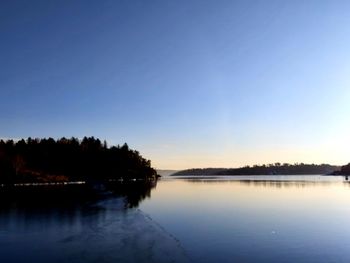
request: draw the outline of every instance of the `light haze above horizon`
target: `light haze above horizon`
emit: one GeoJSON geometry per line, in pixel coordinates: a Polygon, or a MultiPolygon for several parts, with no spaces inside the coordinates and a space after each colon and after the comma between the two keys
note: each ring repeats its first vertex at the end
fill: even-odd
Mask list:
{"type": "Polygon", "coordinates": [[[153,166],[160,169],[181,169],[199,167],[236,167],[246,165],[282,162],[327,163],[341,165],[348,163],[350,154],[350,77],[350,1],[75,1],[11,1],[0,2],[0,138],[75,137],[93,136],[107,141],[110,145],[127,143],[151,161],[153,166]]]}

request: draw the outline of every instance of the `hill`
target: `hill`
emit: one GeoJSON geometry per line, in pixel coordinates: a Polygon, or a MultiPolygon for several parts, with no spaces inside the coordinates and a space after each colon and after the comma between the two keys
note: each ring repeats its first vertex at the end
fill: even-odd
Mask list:
{"type": "Polygon", "coordinates": [[[283,163],[285,164],[275,163],[276,164],[261,165],[247,166],[239,168],[200,168],[183,170],[172,175],[177,176],[181,176],[192,175],[197,176],[204,175],[202,176],[217,175],[291,175],[314,174],[329,174],[340,168],[339,166],[335,166],[327,164],[322,164],[318,165],[314,164],[306,164],[302,163],[298,164],[291,164],[283,163]]]}

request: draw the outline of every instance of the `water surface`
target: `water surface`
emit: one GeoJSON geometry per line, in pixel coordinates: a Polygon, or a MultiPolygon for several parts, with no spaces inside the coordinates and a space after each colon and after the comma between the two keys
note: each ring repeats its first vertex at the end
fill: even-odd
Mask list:
{"type": "Polygon", "coordinates": [[[152,198],[141,203],[140,208],[147,213],[180,241],[183,246],[195,262],[350,262],[350,231],[349,227],[350,211],[350,185],[341,177],[311,176],[225,176],[223,177],[181,177],[175,180],[164,180],[158,183],[158,187],[152,192],[152,198]]]}
{"type": "Polygon", "coordinates": [[[112,196],[86,202],[74,202],[67,204],[44,206],[19,202],[1,202],[0,213],[0,262],[288,262],[350,262],[350,230],[348,226],[350,215],[350,184],[341,177],[311,176],[215,176],[213,177],[190,177],[164,178],[151,190],[147,191],[137,198],[134,192],[129,199],[129,206],[123,198],[112,196]]]}

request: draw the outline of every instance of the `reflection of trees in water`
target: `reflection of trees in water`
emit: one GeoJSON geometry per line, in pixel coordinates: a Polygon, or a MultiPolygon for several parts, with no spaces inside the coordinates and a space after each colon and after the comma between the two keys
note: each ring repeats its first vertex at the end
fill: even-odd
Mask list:
{"type": "Polygon", "coordinates": [[[124,196],[126,199],[126,207],[130,208],[137,207],[141,201],[147,198],[151,198],[151,190],[156,187],[157,183],[157,180],[142,180],[140,181],[133,181],[119,182],[115,182],[108,184],[107,189],[120,196],[124,196]]]}
{"type": "Polygon", "coordinates": [[[12,206],[2,207],[0,210],[0,225],[9,228],[14,225],[20,227],[26,226],[30,224],[35,224],[42,227],[49,227],[58,223],[65,225],[74,227],[78,223],[82,225],[90,225],[96,223],[106,217],[106,209],[102,206],[91,206],[79,203],[70,204],[69,206],[56,206],[46,207],[48,206],[30,205],[27,206],[22,203],[12,203],[12,206]]]}
{"type": "Polygon", "coordinates": [[[0,225],[6,227],[12,225],[24,226],[33,223],[44,227],[59,223],[73,226],[76,224],[86,224],[90,225],[105,220],[109,215],[124,211],[128,208],[137,207],[141,201],[151,196],[151,190],[156,186],[157,180],[151,181],[141,181],[109,184],[106,191],[97,191],[88,185],[33,187],[19,187],[0,191],[0,225]]]}
{"type": "Polygon", "coordinates": [[[322,186],[339,185],[343,184],[342,185],[346,187],[350,187],[350,186],[349,182],[345,181],[278,181],[280,180],[272,181],[271,181],[249,180],[251,181],[240,181],[240,183],[245,185],[260,186],[264,187],[285,188],[289,188],[293,187],[300,188],[317,187],[322,186]]]}
{"type": "Polygon", "coordinates": [[[314,187],[321,186],[328,186],[332,184],[334,184],[334,182],[326,181],[314,182],[316,181],[278,181],[280,180],[272,181],[266,181],[254,180],[251,180],[247,181],[239,181],[240,183],[245,185],[260,186],[264,187],[283,188],[289,188],[293,187],[300,188],[314,187]]]}
{"type": "Polygon", "coordinates": [[[121,198],[125,198],[127,203],[127,207],[136,207],[143,199],[151,197],[151,189],[156,188],[157,180],[141,180],[139,181],[112,182],[104,185],[103,190],[99,189],[96,189],[95,185],[88,184],[74,185],[60,185],[36,186],[0,187],[0,212],[5,210],[17,208],[23,210],[41,209],[45,210],[61,208],[65,210],[74,209],[78,206],[90,205],[107,199],[121,198]]]}
{"type": "MultiPolygon", "coordinates": [[[[77,220],[83,222],[86,217],[96,214],[103,215],[103,208],[89,205],[98,201],[98,195],[85,185],[59,185],[57,186],[38,186],[22,187],[2,188],[0,192],[0,225],[9,225],[14,224],[18,226],[25,226],[31,223],[39,225],[43,227],[49,226],[58,222],[68,225],[74,225],[77,220]]],[[[95,216],[90,218],[94,220],[95,216]]]]}
{"type": "Polygon", "coordinates": [[[297,180],[269,180],[247,179],[242,180],[238,179],[231,180],[227,179],[185,179],[185,181],[192,183],[201,184],[199,183],[208,184],[218,183],[233,184],[240,184],[250,186],[268,187],[279,188],[288,188],[293,187],[302,188],[311,187],[324,186],[328,186],[334,184],[342,184],[346,187],[350,187],[350,181],[319,181],[297,180]]]}

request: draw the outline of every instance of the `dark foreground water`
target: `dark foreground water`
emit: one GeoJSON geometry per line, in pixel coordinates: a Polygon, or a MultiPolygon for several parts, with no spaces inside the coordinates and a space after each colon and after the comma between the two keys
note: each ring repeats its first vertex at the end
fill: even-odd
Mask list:
{"type": "Polygon", "coordinates": [[[110,197],[84,203],[54,207],[13,203],[0,208],[0,262],[319,262],[350,262],[350,184],[341,177],[309,176],[272,176],[248,177],[220,177],[164,179],[160,181],[150,194],[143,196],[144,200],[133,204],[134,208],[126,208],[122,198],[110,197]]]}

